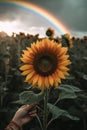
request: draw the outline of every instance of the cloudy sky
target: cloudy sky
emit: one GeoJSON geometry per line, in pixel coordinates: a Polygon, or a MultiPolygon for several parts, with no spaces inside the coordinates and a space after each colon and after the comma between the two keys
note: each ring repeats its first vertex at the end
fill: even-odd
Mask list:
{"type": "MultiPolygon", "coordinates": [[[[44,9],[45,9],[51,13],[56,17],[61,20],[64,25],[69,28],[70,31],[73,35],[81,37],[85,35],[87,35],[87,0],[24,0],[24,1],[33,3],[34,4],[44,9]]],[[[23,31],[27,33],[27,32],[36,34],[37,33],[39,32],[41,36],[43,36],[45,32],[45,31],[50,25],[45,19],[39,16],[35,13],[31,11],[20,7],[14,6],[7,4],[2,4],[1,0],[0,1],[0,31],[5,31],[9,33],[15,31],[13,32],[18,32],[23,31]]]]}

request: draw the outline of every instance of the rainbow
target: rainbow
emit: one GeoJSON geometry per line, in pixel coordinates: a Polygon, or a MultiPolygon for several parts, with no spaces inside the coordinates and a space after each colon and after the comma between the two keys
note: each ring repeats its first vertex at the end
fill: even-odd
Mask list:
{"type": "Polygon", "coordinates": [[[71,36],[71,34],[68,28],[66,28],[62,22],[57,18],[46,10],[41,7],[38,6],[29,2],[26,2],[21,0],[15,1],[17,0],[7,0],[3,3],[8,3],[6,4],[10,3],[8,4],[18,6],[31,11],[35,13],[39,16],[43,18],[51,25],[52,25],[52,26],[58,33],[62,34],[69,33],[71,36]]]}

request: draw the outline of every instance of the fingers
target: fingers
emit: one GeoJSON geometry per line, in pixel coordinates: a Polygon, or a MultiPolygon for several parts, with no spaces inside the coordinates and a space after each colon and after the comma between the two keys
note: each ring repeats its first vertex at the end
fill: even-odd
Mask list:
{"type": "Polygon", "coordinates": [[[36,115],[36,110],[34,110],[30,112],[25,116],[23,122],[24,120],[24,124],[25,124],[33,119],[36,115]]]}
{"type": "Polygon", "coordinates": [[[36,115],[35,113],[31,115],[27,115],[25,119],[24,120],[24,124],[25,124],[31,121],[36,115]]]}
{"type": "Polygon", "coordinates": [[[28,113],[30,116],[34,114],[36,114],[37,110],[36,109],[32,111],[31,111],[28,113]]]}
{"type": "Polygon", "coordinates": [[[38,103],[32,103],[34,104],[28,105],[25,107],[24,108],[25,110],[29,112],[35,109],[37,104],[38,103]]]}
{"type": "Polygon", "coordinates": [[[36,116],[36,113],[35,113],[31,115],[30,114],[31,119],[36,116]]]}
{"type": "Polygon", "coordinates": [[[30,104],[28,104],[21,106],[20,109],[22,108],[22,109],[30,106],[28,105],[30,104]]]}
{"type": "Polygon", "coordinates": [[[35,110],[36,108],[37,103],[32,103],[34,104],[28,105],[30,104],[24,105],[23,106],[19,108],[18,112],[22,112],[22,114],[22,116],[24,112],[24,114],[28,114],[28,113],[35,110]]]}

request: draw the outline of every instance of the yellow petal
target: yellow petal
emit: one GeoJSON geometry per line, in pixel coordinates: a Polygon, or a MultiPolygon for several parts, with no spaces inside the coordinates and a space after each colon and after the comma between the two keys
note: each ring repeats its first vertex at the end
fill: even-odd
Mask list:
{"type": "Polygon", "coordinates": [[[53,42],[48,44],[50,44],[50,50],[54,50],[54,43],[53,42]]]}
{"type": "Polygon", "coordinates": [[[54,83],[54,87],[57,88],[58,86],[58,82],[56,80],[54,83]]]}
{"type": "Polygon", "coordinates": [[[39,77],[39,76],[40,75],[36,74],[33,79],[32,86],[35,86],[37,84],[39,77]]]}
{"type": "Polygon", "coordinates": [[[25,57],[32,58],[34,55],[33,51],[29,51],[31,52],[24,50],[24,52],[23,50],[24,54],[22,54],[23,58],[25,57]]]}
{"type": "Polygon", "coordinates": [[[70,60],[66,60],[61,62],[60,63],[59,61],[58,66],[63,66],[61,65],[66,66],[71,64],[70,60]]]}
{"type": "Polygon", "coordinates": [[[68,71],[70,69],[64,66],[59,66],[59,68],[58,66],[59,70],[64,71],[68,71]]]}
{"type": "Polygon", "coordinates": [[[47,77],[45,77],[45,84],[46,88],[49,88],[50,83],[49,82],[49,78],[47,77]]]}
{"type": "Polygon", "coordinates": [[[32,72],[34,70],[31,69],[29,69],[24,71],[20,74],[24,76],[32,72]]]}
{"type": "Polygon", "coordinates": [[[62,71],[58,70],[57,71],[58,77],[62,79],[65,79],[65,77],[62,71]]]}
{"type": "Polygon", "coordinates": [[[22,62],[26,63],[33,62],[34,58],[35,57],[30,55],[28,56],[27,56],[23,54],[22,57],[23,58],[20,58],[22,62]]]}
{"type": "Polygon", "coordinates": [[[67,72],[63,72],[65,76],[69,76],[70,74],[67,72]]]}
{"type": "MultiPolygon", "coordinates": [[[[28,54],[33,53],[32,49],[29,47],[27,47],[27,51],[30,53],[28,54]]],[[[25,53],[26,55],[26,52],[25,53]]]]}
{"type": "Polygon", "coordinates": [[[65,47],[61,47],[60,52],[59,50],[58,56],[60,56],[66,54],[66,53],[68,50],[69,49],[65,47]]]}
{"type": "Polygon", "coordinates": [[[25,79],[24,83],[25,82],[26,82],[30,84],[32,84],[33,78],[32,77],[28,80],[25,79]]]}
{"type": "Polygon", "coordinates": [[[19,69],[23,71],[23,70],[27,70],[33,68],[33,66],[31,65],[26,64],[26,65],[21,66],[19,69]]]}
{"type": "Polygon", "coordinates": [[[35,74],[35,71],[33,71],[26,76],[26,81],[30,80],[35,74]]]}
{"type": "MultiPolygon", "coordinates": [[[[30,61],[30,59],[28,58],[20,58],[21,61],[25,63],[29,63],[30,61]]],[[[32,60],[31,61],[32,63],[32,60]]]]}
{"type": "Polygon", "coordinates": [[[22,54],[23,59],[24,58],[25,58],[29,59],[27,58],[32,59],[35,57],[33,55],[29,54],[28,56],[24,54],[22,54]]]}
{"type": "Polygon", "coordinates": [[[37,40],[36,46],[37,52],[40,48],[40,44],[37,40]]]}
{"type": "Polygon", "coordinates": [[[68,59],[69,57],[69,55],[61,55],[63,56],[58,56],[58,60],[63,60],[63,61],[68,59]]]}
{"type": "Polygon", "coordinates": [[[62,44],[60,43],[58,44],[57,45],[57,49],[60,49],[62,46],[62,44]]]}
{"type": "Polygon", "coordinates": [[[31,47],[34,53],[38,53],[37,52],[36,44],[34,43],[30,45],[32,46],[31,47]]]}
{"type": "Polygon", "coordinates": [[[47,77],[49,78],[49,82],[52,87],[54,82],[53,80],[53,77],[51,76],[47,77]]]}
{"type": "Polygon", "coordinates": [[[43,87],[44,84],[43,77],[39,76],[38,83],[38,87],[41,88],[39,89],[43,91],[44,88],[43,87]]]}
{"type": "Polygon", "coordinates": [[[61,83],[61,79],[59,77],[57,72],[56,72],[52,75],[54,75],[54,81],[55,81],[59,83],[61,83]]]}
{"type": "Polygon", "coordinates": [[[23,50],[24,55],[29,56],[29,51],[25,50],[23,50]]]}

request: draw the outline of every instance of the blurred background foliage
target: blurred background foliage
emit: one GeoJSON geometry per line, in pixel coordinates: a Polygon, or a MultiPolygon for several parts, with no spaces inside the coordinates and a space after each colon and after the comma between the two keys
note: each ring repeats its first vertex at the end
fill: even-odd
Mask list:
{"type": "MultiPolygon", "coordinates": [[[[61,42],[63,46],[65,46],[69,48],[68,52],[70,56],[70,61],[71,59],[72,63],[70,66],[70,76],[67,77],[66,80],[62,81],[62,83],[59,87],[58,89],[51,88],[49,96],[48,111],[49,109],[48,124],[48,130],[71,130],[76,129],[83,130],[87,130],[87,35],[82,38],[72,37],[68,34],[65,34],[59,37],[54,35],[54,30],[50,28],[48,28],[46,32],[46,37],[59,43],[61,42]]],[[[17,109],[23,104],[37,102],[39,102],[38,109],[38,115],[42,120],[42,116],[43,100],[44,94],[37,89],[38,88],[32,89],[30,85],[24,83],[24,78],[20,75],[19,66],[21,66],[20,55],[21,57],[22,51],[22,50],[29,46],[34,42],[38,40],[42,40],[39,38],[39,34],[33,35],[29,34],[25,35],[22,31],[18,34],[14,34],[14,32],[12,36],[5,35],[4,32],[0,34],[0,130],[3,130],[12,118],[17,109]]],[[[35,119],[31,121],[31,123],[24,126],[24,130],[40,130],[40,127],[38,122],[36,118],[35,119]]]]}

